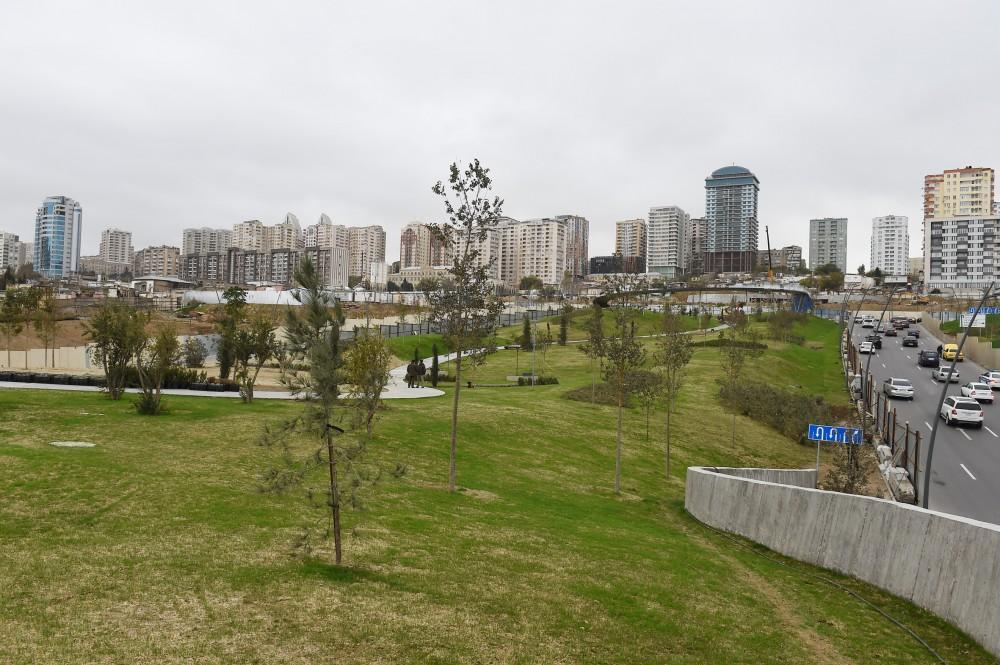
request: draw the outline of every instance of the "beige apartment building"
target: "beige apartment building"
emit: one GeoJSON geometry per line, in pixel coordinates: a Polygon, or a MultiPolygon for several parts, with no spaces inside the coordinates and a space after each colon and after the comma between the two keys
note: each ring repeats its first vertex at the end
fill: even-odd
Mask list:
{"type": "Polygon", "coordinates": [[[976,216],[990,216],[993,212],[995,180],[994,170],[990,168],[968,166],[963,168],[946,170],[942,173],[927,175],[924,179],[924,219],[935,219],[976,216]]]}
{"type": "Polygon", "coordinates": [[[164,245],[148,247],[135,253],[132,272],[135,277],[155,276],[170,277],[178,277],[180,251],[178,247],[164,245]]]}
{"type": "Polygon", "coordinates": [[[308,247],[313,247],[348,250],[348,229],[343,225],[335,225],[328,215],[322,213],[317,223],[306,227],[303,231],[303,246],[308,247]]]}
{"type": "Polygon", "coordinates": [[[615,254],[625,257],[646,257],[646,248],[647,244],[646,235],[647,229],[646,220],[642,218],[638,218],[616,222],[615,254]]]}
{"type": "Polygon", "coordinates": [[[225,252],[233,243],[233,231],[228,229],[214,229],[206,227],[184,229],[182,240],[182,255],[204,255],[225,252]]]}
{"type": "Polygon", "coordinates": [[[566,224],[567,232],[567,270],[576,278],[581,278],[588,274],[589,270],[589,220],[579,215],[557,215],[555,219],[562,221],[566,224]]]}
{"type": "Polygon", "coordinates": [[[432,230],[427,224],[416,222],[405,225],[402,231],[400,242],[400,268],[418,268],[434,266],[442,266],[450,264],[452,259],[452,252],[432,230]]]}
{"type": "Polygon", "coordinates": [[[99,249],[99,256],[108,266],[126,266],[131,265],[134,258],[131,232],[115,228],[110,228],[102,231],[99,249]]]}
{"type": "Polygon", "coordinates": [[[232,246],[239,249],[246,250],[261,250],[263,245],[264,225],[258,220],[249,220],[234,224],[232,234],[232,246]]]}
{"type": "MultiPolygon", "coordinates": [[[[367,277],[372,281],[372,264],[384,265],[385,261],[386,235],[383,227],[376,225],[362,227],[348,227],[348,269],[349,275],[359,277],[367,277]]],[[[385,283],[385,276],[381,275],[381,282],[385,283]]]]}
{"type": "Polygon", "coordinates": [[[509,218],[503,218],[498,229],[500,233],[500,278],[506,286],[516,288],[523,277],[535,276],[541,279],[544,284],[556,286],[562,284],[567,270],[567,224],[562,220],[554,218],[543,218],[520,221],[509,218]]]}

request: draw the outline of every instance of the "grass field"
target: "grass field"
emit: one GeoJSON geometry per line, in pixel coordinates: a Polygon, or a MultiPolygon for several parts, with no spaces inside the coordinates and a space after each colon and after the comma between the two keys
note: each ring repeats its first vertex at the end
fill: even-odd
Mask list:
{"type": "MultiPolygon", "coordinates": [[[[564,399],[563,392],[590,383],[587,359],[573,347],[554,347],[547,356],[561,385],[464,391],[459,450],[459,494],[446,493],[449,398],[392,402],[377,424],[371,457],[387,467],[399,460],[409,467],[403,479],[384,478],[367,496],[367,510],[347,513],[346,566],[332,567],[327,544],[305,559],[293,555],[291,544],[301,527],[324,516],[307,506],[301,490],[282,495],[258,493],[258,475],[274,461],[256,442],[263,428],[296,412],[296,404],[259,400],[250,406],[223,399],[167,398],[167,415],[140,418],[127,402],[113,403],[96,394],[19,391],[0,391],[0,570],[0,663],[870,663],[929,663],[933,660],[917,643],[851,596],[802,574],[818,570],[789,560],[773,563],[699,525],[683,511],[683,468],[692,464],[809,466],[813,453],[742,417],[736,447],[715,397],[719,363],[716,349],[698,349],[675,423],[674,471],[668,482],[662,476],[662,414],[656,414],[649,442],[639,412],[628,412],[622,496],[613,495],[613,409],[564,399]],[[46,443],[59,440],[93,441],[93,449],[57,449],[46,443]]],[[[864,584],[836,577],[916,630],[951,663],[992,663],[993,659],[944,621],[864,584]]],[[[796,363],[811,362],[807,389],[832,390],[836,382],[836,333],[817,323],[815,348],[774,345],[755,365],[755,370],[790,383],[803,380],[796,363]]],[[[501,351],[474,372],[481,377],[513,373],[514,353],[501,351]]]]}

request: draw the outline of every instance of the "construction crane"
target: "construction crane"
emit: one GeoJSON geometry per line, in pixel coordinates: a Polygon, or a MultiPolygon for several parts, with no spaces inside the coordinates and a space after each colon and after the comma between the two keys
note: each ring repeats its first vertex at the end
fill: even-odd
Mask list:
{"type": "Polygon", "coordinates": [[[767,278],[769,282],[774,281],[774,274],[772,260],[772,255],[770,243],[769,238],[769,231],[768,226],[765,226],[765,231],[767,244],[768,260],[768,273],[767,278]]]}

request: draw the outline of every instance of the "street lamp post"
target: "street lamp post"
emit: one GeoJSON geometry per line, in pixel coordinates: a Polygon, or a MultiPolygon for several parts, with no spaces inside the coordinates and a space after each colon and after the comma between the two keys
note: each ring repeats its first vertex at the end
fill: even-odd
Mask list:
{"type": "Polygon", "coordinates": [[[925,475],[921,500],[921,506],[926,509],[929,507],[929,492],[933,454],[936,436],[941,419],[940,413],[954,369],[968,336],[969,332],[986,300],[1000,294],[992,292],[996,283],[992,281],[984,291],[983,296],[977,305],[959,343],[957,350],[942,384],[942,388],[940,393],[929,442],[924,470],[925,475]]]}
{"type": "MultiPolygon", "coordinates": [[[[867,413],[870,407],[868,386],[870,378],[869,372],[871,359],[874,351],[874,343],[873,348],[867,357],[863,377],[863,396],[865,411],[867,413]]],[[[878,337],[878,330],[881,326],[886,311],[895,293],[903,287],[893,287],[890,291],[875,328],[875,336],[878,337]]]]}

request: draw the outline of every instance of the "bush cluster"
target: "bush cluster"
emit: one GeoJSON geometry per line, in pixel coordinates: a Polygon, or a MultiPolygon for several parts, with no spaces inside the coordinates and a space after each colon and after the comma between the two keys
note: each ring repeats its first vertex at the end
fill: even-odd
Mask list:
{"type": "Polygon", "coordinates": [[[715,347],[730,346],[734,345],[740,348],[756,349],[765,350],[769,347],[766,344],[759,342],[738,340],[740,341],[734,341],[729,339],[713,338],[714,339],[703,340],[692,342],[692,346],[697,347],[715,347]]]}
{"type": "MultiPolygon", "coordinates": [[[[606,383],[597,383],[594,395],[593,403],[611,406],[617,406],[617,395],[613,387],[606,383]]],[[[566,399],[589,403],[592,401],[592,385],[588,385],[567,391],[562,396],[566,399]]],[[[631,408],[633,405],[631,397],[626,397],[625,406],[631,408]]]]}
{"type": "MultiPolygon", "coordinates": [[[[533,385],[555,385],[559,383],[557,377],[551,376],[538,376],[533,385]]],[[[532,385],[531,377],[526,377],[522,376],[518,378],[518,386],[528,386],[532,385]]]]}
{"type": "Polygon", "coordinates": [[[833,423],[834,415],[830,406],[821,398],[755,381],[740,381],[735,383],[723,383],[719,396],[726,405],[744,415],[769,425],[781,433],[801,443],[805,441],[809,423],[833,423]]]}

